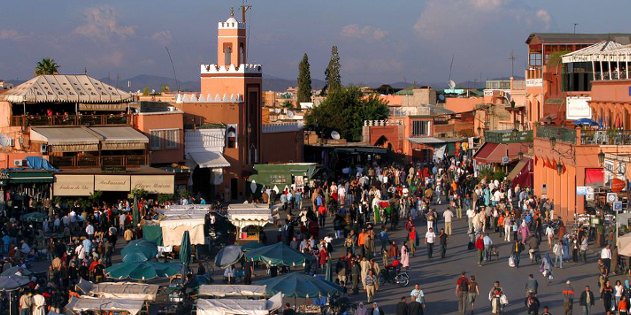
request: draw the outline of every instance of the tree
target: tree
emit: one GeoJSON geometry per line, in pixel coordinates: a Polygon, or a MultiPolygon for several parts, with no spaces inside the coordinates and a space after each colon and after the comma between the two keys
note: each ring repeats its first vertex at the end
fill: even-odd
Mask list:
{"type": "Polygon", "coordinates": [[[45,75],[58,74],[58,70],[59,66],[53,59],[46,57],[48,58],[43,58],[42,61],[38,62],[37,63],[35,70],[35,74],[36,76],[41,75],[45,75]]]}
{"type": "Polygon", "coordinates": [[[290,101],[289,100],[284,102],[283,102],[281,106],[281,107],[289,109],[293,109],[294,108],[294,104],[290,101]]]}
{"type": "Polygon", "coordinates": [[[341,71],[340,58],[338,52],[337,46],[333,45],[331,53],[331,58],[327,67],[325,71],[325,80],[326,82],[324,87],[321,92],[324,94],[332,92],[334,90],[341,88],[341,80],[340,69],[341,71]]]}
{"type": "Polygon", "coordinates": [[[326,99],[319,105],[311,110],[306,116],[306,120],[307,126],[310,130],[314,130],[321,134],[328,135],[332,131],[338,131],[343,138],[352,141],[361,141],[362,135],[362,128],[364,120],[378,120],[387,119],[389,111],[387,107],[387,103],[378,98],[376,95],[365,97],[360,89],[354,85],[349,87],[342,87],[331,90],[326,99]]]}
{"type": "Polygon", "coordinates": [[[299,74],[297,79],[298,87],[297,100],[297,104],[300,104],[302,102],[311,102],[311,97],[312,83],[310,73],[310,66],[307,53],[305,53],[302,60],[299,65],[299,74]]]}
{"type": "Polygon", "coordinates": [[[142,95],[144,96],[148,96],[150,93],[149,87],[144,87],[143,90],[142,95]]]}

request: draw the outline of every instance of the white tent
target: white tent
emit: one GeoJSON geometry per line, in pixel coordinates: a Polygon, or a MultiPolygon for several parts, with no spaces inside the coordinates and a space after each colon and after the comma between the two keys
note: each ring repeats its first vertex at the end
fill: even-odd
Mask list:
{"type": "Polygon", "coordinates": [[[617,244],[618,250],[618,254],[624,256],[631,256],[631,233],[627,233],[627,234],[618,237],[617,244]]]}
{"type": "Polygon", "coordinates": [[[273,223],[272,212],[267,204],[247,204],[229,204],[227,212],[228,218],[232,224],[241,229],[247,226],[260,226],[262,227],[270,223],[273,223]]]}
{"type": "Polygon", "coordinates": [[[228,299],[197,299],[197,315],[266,315],[273,311],[282,308],[282,294],[279,293],[267,300],[228,299]]]}
{"type": "Polygon", "coordinates": [[[192,245],[205,244],[204,228],[205,218],[205,214],[201,213],[197,213],[193,214],[190,213],[186,214],[177,214],[168,216],[160,221],[160,225],[162,229],[163,245],[166,246],[180,246],[182,237],[185,231],[189,231],[190,240],[192,245]]]}
{"type": "Polygon", "coordinates": [[[97,311],[126,311],[133,315],[138,314],[142,309],[145,301],[139,300],[119,299],[97,298],[83,296],[79,298],[74,297],[73,296],[66,307],[74,312],[97,311]]]}
{"type": "Polygon", "coordinates": [[[256,297],[262,297],[266,295],[266,285],[201,285],[199,289],[198,295],[203,296],[213,296],[218,297],[233,296],[256,297]]]}
{"type": "Polygon", "coordinates": [[[96,297],[112,299],[124,299],[150,301],[155,301],[158,293],[159,285],[152,285],[140,283],[124,282],[104,282],[96,284],[85,280],[82,277],[76,287],[82,294],[96,297]]]}

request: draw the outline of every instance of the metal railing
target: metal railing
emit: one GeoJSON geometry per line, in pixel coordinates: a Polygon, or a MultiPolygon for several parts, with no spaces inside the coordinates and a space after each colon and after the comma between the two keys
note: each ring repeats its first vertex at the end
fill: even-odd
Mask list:
{"type": "Polygon", "coordinates": [[[631,144],[631,130],[618,130],[613,129],[609,130],[585,130],[581,132],[581,136],[580,143],[586,145],[627,145],[631,144]]]}
{"type": "Polygon", "coordinates": [[[576,144],[576,131],[577,130],[558,126],[543,126],[539,125],[541,126],[537,126],[537,138],[545,138],[549,139],[554,137],[558,141],[576,144]]]}
{"type": "Polygon", "coordinates": [[[112,168],[123,167],[137,167],[148,164],[147,162],[148,158],[146,155],[107,155],[100,158],[96,156],[50,156],[50,161],[53,166],[60,168],[89,168],[108,167],[112,168]]]}
{"type": "Polygon", "coordinates": [[[100,125],[131,124],[131,115],[65,115],[43,116],[26,115],[14,116],[11,117],[11,126],[52,126],[75,125],[100,125]]]}
{"type": "Polygon", "coordinates": [[[533,134],[532,130],[518,131],[515,133],[511,130],[503,130],[499,131],[484,131],[485,142],[496,143],[501,143],[499,144],[508,143],[512,143],[531,142],[533,139],[533,134]]]}

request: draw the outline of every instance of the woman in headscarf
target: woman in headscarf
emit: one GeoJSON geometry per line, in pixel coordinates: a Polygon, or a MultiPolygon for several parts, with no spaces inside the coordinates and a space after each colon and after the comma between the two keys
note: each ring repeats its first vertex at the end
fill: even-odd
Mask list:
{"type": "Polygon", "coordinates": [[[552,279],[552,274],[553,262],[549,254],[550,253],[546,253],[542,263],[543,271],[542,270],[544,277],[546,277],[549,283],[552,279]]]}
{"type": "Polygon", "coordinates": [[[520,227],[518,229],[518,234],[519,234],[521,238],[521,242],[524,244],[526,243],[526,239],[531,235],[531,233],[527,225],[525,220],[523,220],[520,227]]]}

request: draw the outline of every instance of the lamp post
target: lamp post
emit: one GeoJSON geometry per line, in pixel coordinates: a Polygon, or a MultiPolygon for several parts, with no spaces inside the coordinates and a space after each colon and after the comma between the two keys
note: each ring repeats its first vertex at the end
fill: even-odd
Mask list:
{"type": "Polygon", "coordinates": [[[603,165],[604,163],[605,157],[605,153],[601,150],[598,154],[598,159],[600,164],[603,165]]]}
{"type": "Polygon", "coordinates": [[[554,148],[556,143],[556,137],[551,137],[550,139],[549,137],[551,147],[554,148]]]}
{"type": "Polygon", "coordinates": [[[518,159],[521,160],[523,159],[524,155],[525,154],[521,151],[519,151],[518,154],[518,159]]]}
{"type": "Polygon", "coordinates": [[[564,167],[562,163],[558,161],[556,166],[558,175],[561,176],[563,172],[564,167]]]}

